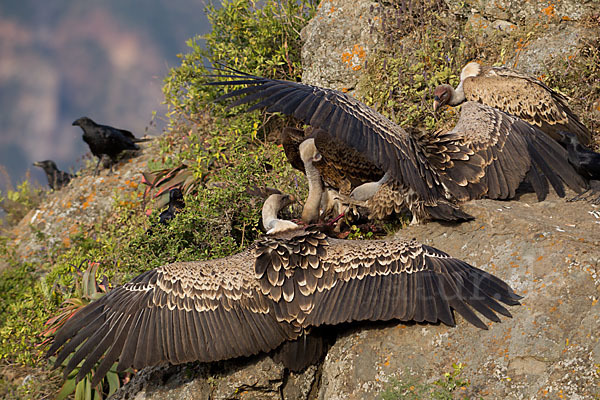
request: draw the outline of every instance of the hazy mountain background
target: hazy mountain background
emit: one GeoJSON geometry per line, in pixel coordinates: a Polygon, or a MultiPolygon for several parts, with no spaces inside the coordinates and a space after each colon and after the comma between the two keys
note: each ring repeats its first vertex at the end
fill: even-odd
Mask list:
{"type": "Polygon", "coordinates": [[[9,1],[0,0],[0,164],[7,169],[10,178],[0,173],[0,191],[6,188],[8,178],[14,184],[22,180],[30,168],[33,178],[46,186],[45,176],[41,170],[31,165],[36,160],[55,159],[60,169],[75,171],[82,165],[82,156],[89,150],[81,138],[81,128],[70,125],[74,120],[85,115],[98,122],[130,130],[137,136],[158,134],[163,126],[162,80],[170,68],[179,64],[177,54],[186,51],[186,40],[198,34],[206,33],[209,25],[204,14],[204,2],[200,0],[107,0],[100,2],[73,0],[55,0],[47,2],[32,0],[9,1]],[[157,126],[151,125],[152,111],[157,111],[157,126]]]}

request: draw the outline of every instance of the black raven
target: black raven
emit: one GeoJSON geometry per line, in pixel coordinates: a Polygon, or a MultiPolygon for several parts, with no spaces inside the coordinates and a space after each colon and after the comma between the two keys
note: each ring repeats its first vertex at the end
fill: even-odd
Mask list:
{"type": "Polygon", "coordinates": [[[33,165],[42,168],[46,174],[48,182],[49,187],[54,190],[58,190],[67,185],[74,176],[71,174],[66,172],[60,171],[57,167],[55,162],[51,160],[46,160],[42,161],[38,161],[33,163],[33,165]]]}
{"type": "Polygon", "coordinates": [[[175,215],[185,207],[185,204],[182,192],[179,188],[174,188],[169,191],[169,204],[167,209],[160,213],[159,218],[159,224],[167,225],[175,216],[175,215]]]}
{"type": "Polygon", "coordinates": [[[88,145],[93,155],[99,158],[98,163],[94,171],[94,175],[97,175],[98,168],[103,156],[107,154],[113,164],[116,160],[118,155],[125,150],[140,150],[136,143],[151,140],[149,139],[138,139],[129,131],[115,128],[110,126],[97,124],[88,117],[81,117],[72,123],[73,126],[80,126],[83,131],[83,139],[88,145]]]}
{"type": "Polygon", "coordinates": [[[569,161],[580,175],[591,181],[591,189],[569,200],[572,201],[582,199],[589,199],[598,196],[590,201],[594,204],[600,204],[599,186],[600,182],[600,153],[594,152],[586,146],[581,144],[577,136],[571,132],[559,131],[558,134],[560,135],[559,142],[565,147],[568,152],[568,157],[569,161]]]}

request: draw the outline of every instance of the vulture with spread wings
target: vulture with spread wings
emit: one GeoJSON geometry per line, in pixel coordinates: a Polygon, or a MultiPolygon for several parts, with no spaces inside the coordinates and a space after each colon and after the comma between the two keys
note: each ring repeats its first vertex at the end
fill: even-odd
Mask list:
{"type": "MultiPolygon", "coordinates": [[[[587,185],[569,163],[567,153],[559,144],[528,123],[504,112],[476,102],[468,102],[463,105],[459,121],[452,130],[417,135],[412,135],[385,117],[354,98],[338,91],[294,82],[257,77],[237,72],[211,76],[228,79],[206,83],[210,85],[247,85],[223,95],[219,99],[242,96],[229,106],[255,102],[248,111],[264,107],[269,111],[291,115],[314,128],[324,131],[332,138],[331,144],[349,147],[369,161],[371,172],[373,167],[384,173],[384,177],[361,194],[363,200],[380,201],[394,206],[379,208],[390,212],[402,206],[412,213],[414,223],[429,219],[453,221],[471,219],[469,215],[460,209],[460,203],[478,198],[506,199],[514,197],[517,188],[524,181],[529,182],[540,200],[545,198],[551,185],[560,196],[564,196],[564,183],[577,192],[581,192],[587,185]]],[[[340,163],[339,170],[348,171],[347,163],[355,160],[337,156],[335,162],[340,163]]],[[[321,155],[336,152],[318,148],[321,155]]]]}
{"type": "MultiPolygon", "coordinates": [[[[276,193],[268,198],[263,209],[264,223],[271,233],[243,252],[216,260],[172,263],[146,272],[88,305],[69,319],[57,333],[48,355],[57,354],[56,366],[72,354],[64,372],[66,376],[80,364],[77,379],[81,379],[99,362],[92,383],[95,387],[118,359],[118,371],[131,367],[138,369],[165,362],[176,364],[197,360],[207,362],[268,352],[279,347],[285,351],[293,351],[294,343],[306,347],[304,334],[310,336],[312,327],[364,320],[438,321],[455,326],[454,309],[472,324],[484,330],[487,326],[474,311],[495,322],[501,322],[496,313],[511,317],[510,312],[501,304],[518,305],[520,297],[502,280],[434,248],[404,239],[361,241],[350,241],[330,238],[314,226],[304,229],[276,218],[277,212],[290,198],[276,193]]],[[[293,356],[278,357],[291,369],[298,370],[315,361],[315,355],[296,351],[293,356]]],[[[315,345],[313,354],[321,347],[315,345]]]]}

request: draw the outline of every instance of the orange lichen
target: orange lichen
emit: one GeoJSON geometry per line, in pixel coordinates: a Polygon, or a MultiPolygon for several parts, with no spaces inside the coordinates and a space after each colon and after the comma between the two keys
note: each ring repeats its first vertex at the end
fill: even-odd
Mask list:
{"type": "Polygon", "coordinates": [[[346,63],[352,70],[356,71],[362,69],[362,64],[366,56],[366,52],[362,46],[358,44],[355,44],[351,52],[346,52],[342,53],[342,62],[346,63]]]}
{"type": "Polygon", "coordinates": [[[542,13],[546,15],[549,18],[555,17],[556,13],[554,5],[555,4],[550,3],[549,6],[543,9],[542,8],[542,13]]]}

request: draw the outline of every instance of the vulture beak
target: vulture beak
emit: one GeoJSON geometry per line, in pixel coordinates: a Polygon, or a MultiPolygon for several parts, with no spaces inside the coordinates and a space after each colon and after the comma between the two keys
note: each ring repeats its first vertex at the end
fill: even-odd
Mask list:
{"type": "Polygon", "coordinates": [[[438,112],[437,111],[440,105],[439,99],[437,96],[434,98],[433,107],[434,112],[438,112]]]}
{"type": "Polygon", "coordinates": [[[37,161],[33,163],[33,165],[39,167],[43,167],[42,163],[37,161]]]}

